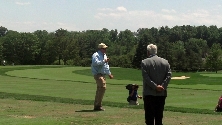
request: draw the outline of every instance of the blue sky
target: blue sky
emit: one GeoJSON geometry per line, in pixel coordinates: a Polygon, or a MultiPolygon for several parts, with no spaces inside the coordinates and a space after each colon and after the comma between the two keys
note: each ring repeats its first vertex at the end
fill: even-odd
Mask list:
{"type": "Polygon", "coordinates": [[[106,28],[109,30],[116,29],[119,31],[123,31],[127,29],[132,31],[136,31],[140,28],[149,28],[153,27],[157,28],[163,26],[167,26],[171,28],[175,26],[188,25],[194,26],[207,25],[205,26],[216,25],[218,28],[222,26],[222,0],[0,0],[0,26],[6,27],[8,30],[12,30],[20,32],[33,32],[37,30],[45,30],[49,32],[53,32],[60,28],[70,31],[101,30],[102,28],[106,28]]]}

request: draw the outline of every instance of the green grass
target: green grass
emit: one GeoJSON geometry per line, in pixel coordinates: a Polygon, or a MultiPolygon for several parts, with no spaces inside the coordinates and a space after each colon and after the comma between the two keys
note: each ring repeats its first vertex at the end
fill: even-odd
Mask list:
{"type": "MultiPolygon", "coordinates": [[[[124,125],[133,124],[137,125],[144,124],[143,100],[139,100],[140,106],[129,106],[126,101],[128,93],[124,86],[129,83],[135,83],[140,85],[139,94],[142,94],[142,82],[141,71],[136,69],[114,68],[111,69],[114,79],[107,79],[107,89],[103,101],[103,105],[107,110],[104,112],[92,112],[96,86],[89,67],[77,67],[55,66],[5,66],[0,68],[0,124],[14,124],[18,125],[41,124],[46,125],[63,124],[67,125],[72,124],[84,125],[82,124],[105,124],[109,125],[118,124],[124,125]],[[124,117],[130,117],[128,119],[124,117]]],[[[215,106],[221,93],[222,87],[221,83],[222,77],[220,77],[222,73],[218,72],[217,74],[209,72],[204,72],[188,73],[178,72],[173,74],[173,76],[189,76],[189,79],[181,80],[171,80],[168,90],[168,95],[165,107],[164,123],[169,125],[184,124],[210,124],[219,125],[220,122],[215,118],[221,118],[221,113],[217,113],[213,112],[215,106]]]]}

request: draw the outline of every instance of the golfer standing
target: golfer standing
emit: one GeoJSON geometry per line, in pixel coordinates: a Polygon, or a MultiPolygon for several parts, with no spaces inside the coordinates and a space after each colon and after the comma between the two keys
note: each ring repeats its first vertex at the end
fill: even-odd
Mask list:
{"type": "Polygon", "coordinates": [[[106,110],[102,107],[102,101],[106,88],[106,80],[105,76],[108,75],[111,80],[113,77],[113,75],[112,75],[108,64],[109,60],[106,55],[106,50],[108,46],[107,47],[104,43],[100,43],[98,46],[98,51],[93,54],[92,57],[92,62],[91,67],[92,73],[97,84],[97,88],[95,97],[94,106],[94,110],[97,111],[102,111],[106,110]]]}
{"type": "Polygon", "coordinates": [[[143,60],[142,59],[141,66],[143,81],[143,95],[144,99],[145,117],[145,121],[147,125],[154,125],[154,121],[155,121],[155,125],[162,125],[163,112],[165,103],[165,100],[167,96],[167,86],[171,79],[171,71],[170,66],[167,60],[164,59],[157,56],[157,46],[150,43],[147,47],[147,56],[149,57],[143,60]]]}

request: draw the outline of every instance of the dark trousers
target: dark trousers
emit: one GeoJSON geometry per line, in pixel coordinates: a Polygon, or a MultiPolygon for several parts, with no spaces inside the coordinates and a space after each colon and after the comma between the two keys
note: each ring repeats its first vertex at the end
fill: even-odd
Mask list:
{"type": "Polygon", "coordinates": [[[222,112],[222,108],[221,108],[217,106],[215,111],[218,112],[222,112]]]}
{"type": "Polygon", "coordinates": [[[147,95],[149,96],[145,96],[144,101],[145,117],[145,123],[148,125],[154,125],[154,121],[155,121],[155,125],[163,125],[162,122],[163,117],[163,113],[166,97],[167,96],[155,96],[147,95]]]}

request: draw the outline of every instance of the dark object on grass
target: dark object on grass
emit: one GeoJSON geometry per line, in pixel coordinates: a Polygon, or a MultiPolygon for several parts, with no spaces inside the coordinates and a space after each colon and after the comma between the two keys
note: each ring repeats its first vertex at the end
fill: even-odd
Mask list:
{"type": "Polygon", "coordinates": [[[218,102],[215,108],[215,112],[222,112],[222,94],[219,98],[218,102]]]}
{"type": "Polygon", "coordinates": [[[222,112],[222,107],[221,109],[218,105],[217,107],[216,105],[215,112],[222,112]]]}
{"type": "Polygon", "coordinates": [[[130,102],[131,98],[132,97],[128,96],[127,101],[130,102]]]}

